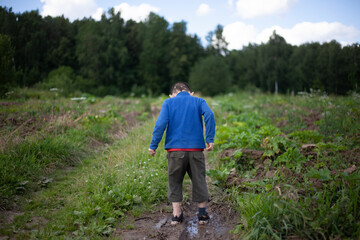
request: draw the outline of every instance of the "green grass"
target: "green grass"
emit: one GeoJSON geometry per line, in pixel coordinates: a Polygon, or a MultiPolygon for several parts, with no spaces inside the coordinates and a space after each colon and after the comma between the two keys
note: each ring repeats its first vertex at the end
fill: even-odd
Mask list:
{"type": "Polygon", "coordinates": [[[1,205],[8,205],[7,201],[14,195],[18,193],[20,194],[24,192],[29,188],[35,188],[34,184],[38,185],[42,185],[41,182],[39,184],[35,183],[42,174],[46,174],[46,169],[57,167],[71,166],[78,162],[83,154],[84,150],[79,141],[75,142],[63,136],[59,136],[54,138],[47,137],[37,141],[30,141],[26,140],[19,144],[12,146],[4,153],[0,154],[0,192],[2,203],[1,205]]]}
{"type": "MultiPolygon", "coordinates": [[[[1,151],[0,188],[2,208],[10,208],[14,202],[22,215],[16,216],[13,223],[2,225],[0,234],[17,239],[97,239],[110,238],[125,214],[139,215],[144,211],[152,211],[158,204],[166,201],[167,177],[165,152],[161,144],[155,158],[149,157],[147,150],[155,121],[149,120],[152,110],[160,105],[165,97],[154,99],[122,99],[114,97],[96,98],[88,95],[86,100],[73,101],[48,93],[27,90],[23,93],[14,93],[19,98],[7,99],[0,110],[0,118],[5,124],[1,131],[1,151]],[[143,123],[131,130],[132,121],[143,123]]],[[[358,135],[360,114],[360,98],[356,95],[345,97],[318,96],[314,95],[293,96],[239,93],[207,100],[216,115],[217,125],[215,151],[209,153],[209,158],[215,168],[209,171],[213,184],[221,188],[223,192],[222,197],[240,212],[240,223],[234,232],[240,239],[284,239],[294,237],[314,239],[328,239],[332,238],[351,239],[359,238],[360,220],[359,212],[360,200],[360,169],[349,174],[344,171],[357,163],[356,157],[348,158],[347,152],[358,154],[360,144],[358,135]],[[226,188],[226,180],[234,171],[242,181],[236,186],[226,188]],[[245,148],[262,153],[262,158],[254,159],[243,154],[245,148]],[[235,156],[219,159],[220,152],[229,148],[235,148],[235,156]],[[312,144],[308,150],[302,148],[304,144],[312,144]]]]}
{"type": "Polygon", "coordinates": [[[159,105],[159,99],[132,98],[128,99],[122,99],[114,97],[96,98],[92,96],[87,96],[82,100],[73,100],[61,97],[52,92],[36,91],[30,89],[20,90],[13,94],[18,97],[1,101],[0,118],[2,126],[0,133],[0,141],[1,145],[0,152],[0,209],[12,208],[15,200],[22,196],[27,199],[29,194],[45,186],[43,179],[52,179],[51,174],[54,170],[75,165],[83,159],[126,135],[127,131],[136,124],[149,119],[152,104],[159,105]]]}
{"type": "Polygon", "coordinates": [[[282,239],[295,236],[312,239],[345,238],[355,239],[360,237],[359,195],[360,173],[358,162],[347,158],[343,153],[347,151],[359,154],[360,143],[358,137],[360,126],[360,99],[358,95],[343,97],[333,97],[316,95],[294,96],[255,94],[243,93],[223,96],[215,98],[212,104],[216,114],[217,124],[216,151],[210,155],[217,168],[208,172],[217,186],[224,187],[228,175],[235,169],[241,185],[223,189],[228,193],[231,202],[241,215],[241,223],[235,231],[241,239],[282,239]],[[263,154],[261,160],[243,157],[242,149],[253,149],[263,154]],[[233,156],[222,159],[218,157],[223,150],[232,148],[236,150],[233,156]],[[358,169],[349,175],[345,170],[355,164],[358,169]],[[270,177],[264,177],[267,172],[271,172],[270,177]]]}
{"type": "Polygon", "coordinates": [[[294,235],[306,238],[319,238],[321,235],[315,233],[314,229],[311,225],[311,221],[297,206],[290,202],[282,199],[273,193],[266,193],[262,194],[242,194],[237,197],[237,209],[241,215],[242,222],[234,232],[242,235],[244,239],[282,239],[286,236],[290,236],[294,235]]]}
{"type": "MultiPolygon", "coordinates": [[[[55,236],[63,236],[63,238],[79,238],[84,237],[94,239],[94,238],[110,236],[117,224],[127,211],[135,209],[148,210],[158,203],[165,201],[167,185],[167,165],[165,151],[161,151],[153,158],[149,156],[147,150],[154,122],[149,120],[146,124],[130,132],[126,138],[116,142],[105,149],[103,153],[92,159],[88,159],[62,180],[52,184],[50,188],[43,190],[33,198],[32,202],[25,206],[26,214],[17,217],[13,226],[19,234],[15,236],[20,239],[31,237],[45,239],[55,236]],[[25,223],[35,216],[41,216],[50,221],[36,230],[20,233],[25,223]]],[[[2,230],[11,235],[10,230],[2,230]]]]}
{"type": "MultiPolygon", "coordinates": [[[[160,202],[164,201],[166,197],[167,181],[165,151],[160,151],[155,158],[149,157],[147,150],[148,142],[154,122],[150,121],[143,126],[130,132],[128,137],[108,147],[101,155],[94,159],[89,159],[86,164],[78,168],[63,181],[42,192],[34,198],[32,203],[26,206],[29,211],[33,211],[33,216],[40,214],[51,221],[37,231],[32,231],[30,236],[42,239],[58,235],[68,238],[85,236],[89,238],[105,237],[110,235],[115,228],[118,221],[123,217],[126,212],[135,208],[148,209],[160,202]],[[56,211],[49,211],[55,207],[56,211]]],[[[22,216],[17,219],[19,224],[22,220],[22,216]]]]}

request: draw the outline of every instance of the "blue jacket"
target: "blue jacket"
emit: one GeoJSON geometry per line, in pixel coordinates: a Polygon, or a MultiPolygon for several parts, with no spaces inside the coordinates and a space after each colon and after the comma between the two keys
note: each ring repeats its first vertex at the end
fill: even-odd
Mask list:
{"type": "Polygon", "coordinates": [[[202,149],[206,148],[203,132],[203,121],[202,117],[203,115],[206,129],[206,143],[213,143],[215,134],[215,120],[214,115],[204,99],[191,96],[188,92],[183,91],[183,92],[178,93],[176,97],[170,98],[164,101],[158,118],[156,122],[150,147],[151,150],[156,150],[166,128],[165,149],[176,148],[197,148],[202,149]]]}

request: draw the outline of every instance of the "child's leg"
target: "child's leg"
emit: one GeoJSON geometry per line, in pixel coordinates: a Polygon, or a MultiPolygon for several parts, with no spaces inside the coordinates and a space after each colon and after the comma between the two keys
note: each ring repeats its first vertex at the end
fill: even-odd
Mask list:
{"type": "Polygon", "coordinates": [[[194,202],[198,202],[202,206],[206,206],[206,202],[208,201],[208,192],[206,180],[205,158],[203,152],[188,152],[190,153],[189,160],[190,169],[188,171],[189,175],[191,175],[192,185],[192,199],[194,202]]]}
{"type": "Polygon", "coordinates": [[[186,172],[188,161],[188,156],[187,152],[182,152],[169,152],[167,156],[168,160],[168,201],[172,202],[173,208],[173,216],[181,216],[181,203],[183,199],[182,191],[182,187],[184,176],[186,172]]]}
{"type": "Polygon", "coordinates": [[[172,202],[173,212],[173,216],[177,216],[178,217],[180,216],[182,211],[181,208],[181,202],[172,202]]]}

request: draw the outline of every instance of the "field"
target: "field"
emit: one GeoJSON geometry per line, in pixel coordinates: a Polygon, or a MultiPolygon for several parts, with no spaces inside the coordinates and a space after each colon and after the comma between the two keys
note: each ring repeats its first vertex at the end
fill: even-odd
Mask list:
{"type": "MultiPolygon", "coordinates": [[[[153,158],[148,155],[147,150],[155,120],[164,97],[154,98],[131,98],[123,99],[115,97],[97,98],[89,95],[82,98],[63,98],[56,92],[42,92],[26,89],[15,93],[0,102],[1,147],[0,190],[0,239],[73,239],[130,238],[177,239],[183,234],[192,239],[200,239],[208,232],[208,238],[214,239],[230,237],[236,239],[356,239],[360,237],[360,169],[360,96],[355,94],[345,97],[332,97],[317,93],[294,96],[242,93],[232,94],[206,99],[216,116],[217,126],[215,151],[207,153],[209,185],[212,200],[209,205],[214,222],[205,229],[193,224],[191,216],[178,230],[170,228],[166,218],[170,216],[171,208],[166,204],[167,178],[166,154],[161,144],[157,155],[153,158]],[[230,235],[223,230],[231,230],[230,235]]],[[[190,215],[192,205],[190,194],[186,191],[184,204],[185,212],[190,215]]],[[[189,186],[189,179],[185,179],[185,186],[189,186]]]]}

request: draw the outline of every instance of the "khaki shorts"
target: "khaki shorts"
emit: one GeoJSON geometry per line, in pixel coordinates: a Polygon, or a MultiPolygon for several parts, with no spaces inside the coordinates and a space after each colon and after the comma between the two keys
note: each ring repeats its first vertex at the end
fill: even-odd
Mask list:
{"type": "Polygon", "coordinates": [[[192,200],[195,202],[203,202],[208,201],[208,191],[206,181],[205,157],[202,151],[197,151],[193,152],[189,151],[176,151],[172,152],[168,152],[167,156],[168,162],[168,200],[171,202],[181,202],[183,199],[182,189],[183,181],[186,172],[187,172],[192,182],[192,200]]]}

